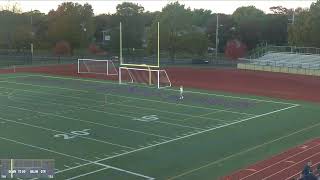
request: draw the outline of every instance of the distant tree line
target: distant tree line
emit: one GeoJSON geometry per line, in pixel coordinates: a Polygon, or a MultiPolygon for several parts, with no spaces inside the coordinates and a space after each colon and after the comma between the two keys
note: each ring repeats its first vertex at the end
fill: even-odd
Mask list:
{"type": "MultiPolygon", "coordinates": [[[[14,49],[18,50],[29,47],[32,42],[37,49],[51,49],[60,41],[68,42],[71,50],[82,48],[87,48],[91,43],[99,44],[100,47],[108,51],[115,51],[119,50],[119,22],[122,22],[124,39],[123,43],[123,47],[129,51],[133,49],[146,48],[150,53],[154,53],[157,43],[157,22],[160,22],[160,33],[161,51],[166,51],[173,60],[177,52],[186,52],[201,56],[207,52],[208,47],[215,48],[216,28],[216,14],[209,10],[201,9],[191,9],[186,7],[178,2],[172,2],[168,4],[160,11],[153,12],[145,11],[144,7],[138,4],[126,2],[117,5],[115,14],[101,14],[95,16],[91,5],[87,3],[83,5],[71,2],[64,2],[55,9],[46,14],[36,10],[28,12],[22,12],[16,6],[0,8],[0,49],[14,49]],[[110,40],[103,44],[103,31],[110,36],[110,40]]],[[[277,45],[315,46],[320,47],[320,37],[318,34],[320,31],[320,0],[319,0],[306,9],[298,8],[294,10],[279,6],[269,8],[273,12],[268,14],[252,6],[240,7],[231,15],[223,14],[219,14],[219,51],[223,52],[225,46],[228,40],[233,39],[237,39],[246,44],[249,50],[254,48],[260,43],[264,42],[277,45]],[[294,21],[292,18],[294,12],[294,21]]]]}

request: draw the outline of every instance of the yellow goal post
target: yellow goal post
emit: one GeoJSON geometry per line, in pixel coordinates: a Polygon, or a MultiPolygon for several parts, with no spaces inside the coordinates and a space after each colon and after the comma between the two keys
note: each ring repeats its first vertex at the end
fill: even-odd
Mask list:
{"type": "Polygon", "coordinates": [[[165,87],[170,87],[171,83],[168,75],[166,71],[160,69],[160,24],[161,23],[157,22],[157,60],[156,64],[142,64],[124,63],[123,58],[123,51],[122,53],[123,47],[123,39],[122,32],[123,26],[122,28],[122,24],[120,21],[120,40],[120,48],[120,57],[119,62],[120,60],[119,73],[119,84],[123,84],[125,79],[126,79],[126,83],[127,82],[135,83],[133,82],[144,83],[150,85],[156,84],[158,88],[165,87]]]}

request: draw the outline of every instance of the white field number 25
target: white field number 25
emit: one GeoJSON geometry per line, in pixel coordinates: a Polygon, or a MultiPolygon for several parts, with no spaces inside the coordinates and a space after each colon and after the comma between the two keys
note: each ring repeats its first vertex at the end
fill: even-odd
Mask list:
{"type": "Polygon", "coordinates": [[[134,120],[141,121],[149,122],[158,120],[159,118],[158,119],[157,115],[146,115],[148,116],[143,116],[140,118],[134,118],[134,120]]]}
{"type": "Polygon", "coordinates": [[[71,131],[70,133],[58,134],[54,135],[55,138],[62,137],[64,138],[62,139],[66,139],[66,140],[75,138],[79,136],[86,136],[90,134],[90,133],[86,131],[89,131],[91,129],[84,129],[80,131],[71,131]]]}

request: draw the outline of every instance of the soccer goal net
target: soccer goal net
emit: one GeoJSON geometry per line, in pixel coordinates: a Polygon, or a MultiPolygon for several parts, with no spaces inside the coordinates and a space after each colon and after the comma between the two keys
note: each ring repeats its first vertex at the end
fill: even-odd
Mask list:
{"type": "Polygon", "coordinates": [[[144,84],[152,86],[157,86],[155,87],[159,88],[171,87],[171,82],[165,70],[154,69],[146,68],[123,67],[119,67],[119,82],[120,84],[131,83],[135,83],[144,84]]]}
{"type": "Polygon", "coordinates": [[[113,61],[109,60],[105,60],[87,59],[78,59],[78,71],[79,75],[81,73],[99,74],[110,75],[118,75],[118,73],[117,69],[114,64],[113,61]]]}

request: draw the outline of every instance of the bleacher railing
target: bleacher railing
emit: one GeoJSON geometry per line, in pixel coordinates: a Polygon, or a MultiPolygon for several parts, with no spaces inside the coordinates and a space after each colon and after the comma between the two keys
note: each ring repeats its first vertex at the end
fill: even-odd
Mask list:
{"type": "Polygon", "coordinates": [[[247,59],[257,59],[260,57],[264,56],[266,53],[271,52],[285,52],[289,53],[308,54],[315,54],[320,55],[320,48],[314,47],[306,47],[288,46],[281,46],[268,45],[264,46],[259,46],[250,52],[248,54],[247,59]]]}

